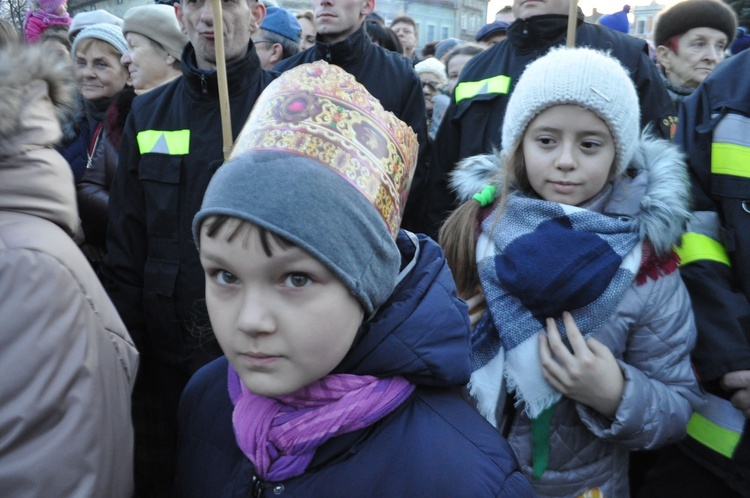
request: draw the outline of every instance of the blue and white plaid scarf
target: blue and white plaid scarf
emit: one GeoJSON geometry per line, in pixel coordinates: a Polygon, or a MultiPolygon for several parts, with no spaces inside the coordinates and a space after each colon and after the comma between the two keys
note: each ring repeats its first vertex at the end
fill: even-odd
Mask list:
{"type": "Polygon", "coordinates": [[[517,405],[523,402],[528,415],[532,420],[562,397],[544,379],[539,359],[538,334],[546,332],[545,318],[554,317],[563,337],[567,341],[561,317],[563,311],[570,311],[585,339],[595,332],[611,315],[636,276],[641,260],[641,246],[636,224],[632,219],[611,217],[586,209],[530,198],[514,193],[509,196],[499,220],[497,208],[483,223],[477,250],[477,259],[481,285],[486,297],[488,312],[474,331],[472,338],[474,369],[469,387],[481,413],[493,423],[504,396],[500,386],[504,375],[508,392],[515,392],[517,405]]]}

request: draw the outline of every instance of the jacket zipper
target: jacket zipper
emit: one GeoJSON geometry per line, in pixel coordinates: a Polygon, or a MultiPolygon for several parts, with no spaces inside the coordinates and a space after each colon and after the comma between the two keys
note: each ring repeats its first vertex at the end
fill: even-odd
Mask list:
{"type": "Polygon", "coordinates": [[[251,498],[261,498],[263,494],[263,490],[264,486],[262,481],[256,476],[258,475],[253,475],[252,479],[251,490],[251,498]]]}
{"type": "Polygon", "coordinates": [[[200,74],[200,79],[201,87],[203,95],[208,95],[207,82],[205,75],[204,74],[200,74]]]}

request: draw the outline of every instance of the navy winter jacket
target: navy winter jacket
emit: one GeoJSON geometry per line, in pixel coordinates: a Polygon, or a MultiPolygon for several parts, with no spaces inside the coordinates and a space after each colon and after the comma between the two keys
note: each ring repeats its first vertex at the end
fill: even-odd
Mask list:
{"type": "Polygon", "coordinates": [[[471,368],[466,305],[456,297],[453,280],[440,248],[429,238],[419,237],[418,248],[403,230],[398,239],[406,275],[389,300],[370,321],[363,325],[353,347],[335,371],[384,377],[401,375],[417,385],[416,390],[399,408],[369,427],[330,439],[319,448],[306,472],[300,476],[279,483],[261,482],[255,475],[253,465],[237,446],[231,420],[233,408],[227,390],[227,360],[223,356],[197,372],[184,392],[179,411],[180,440],[175,494],[182,497],[223,496],[383,497],[387,496],[474,497],[504,496],[517,498],[534,495],[529,482],[518,472],[518,465],[508,445],[498,432],[452,390],[468,381],[471,368]]]}

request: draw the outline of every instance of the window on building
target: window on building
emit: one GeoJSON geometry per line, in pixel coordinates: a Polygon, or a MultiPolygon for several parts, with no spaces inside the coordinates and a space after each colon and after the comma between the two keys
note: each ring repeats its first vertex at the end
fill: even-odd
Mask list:
{"type": "Polygon", "coordinates": [[[448,27],[441,27],[441,40],[443,40],[449,38],[449,31],[448,27]]]}
{"type": "Polygon", "coordinates": [[[642,19],[638,19],[636,25],[636,34],[641,35],[645,34],[645,29],[646,21],[642,19]]]}
{"type": "Polygon", "coordinates": [[[468,23],[467,16],[466,14],[462,14],[461,17],[461,29],[466,31],[468,23]]]}

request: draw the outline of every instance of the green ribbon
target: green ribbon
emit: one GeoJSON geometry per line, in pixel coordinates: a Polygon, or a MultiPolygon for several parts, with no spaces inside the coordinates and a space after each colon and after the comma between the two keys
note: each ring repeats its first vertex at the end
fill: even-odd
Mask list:
{"type": "Polygon", "coordinates": [[[495,200],[496,186],[494,185],[488,185],[480,192],[473,195],[472,198],[480,203],[481,207],[485,207],[492,204],[495,200]]]}
{"type": "Polygon", "coordinates": [[[531,437],[532,447],[533,479],[539,479],[548,465],[549,460],[550,444],[551,421],[555,410],[555,405],[546,409],[536,418],[531,420],[531,437]]]}

